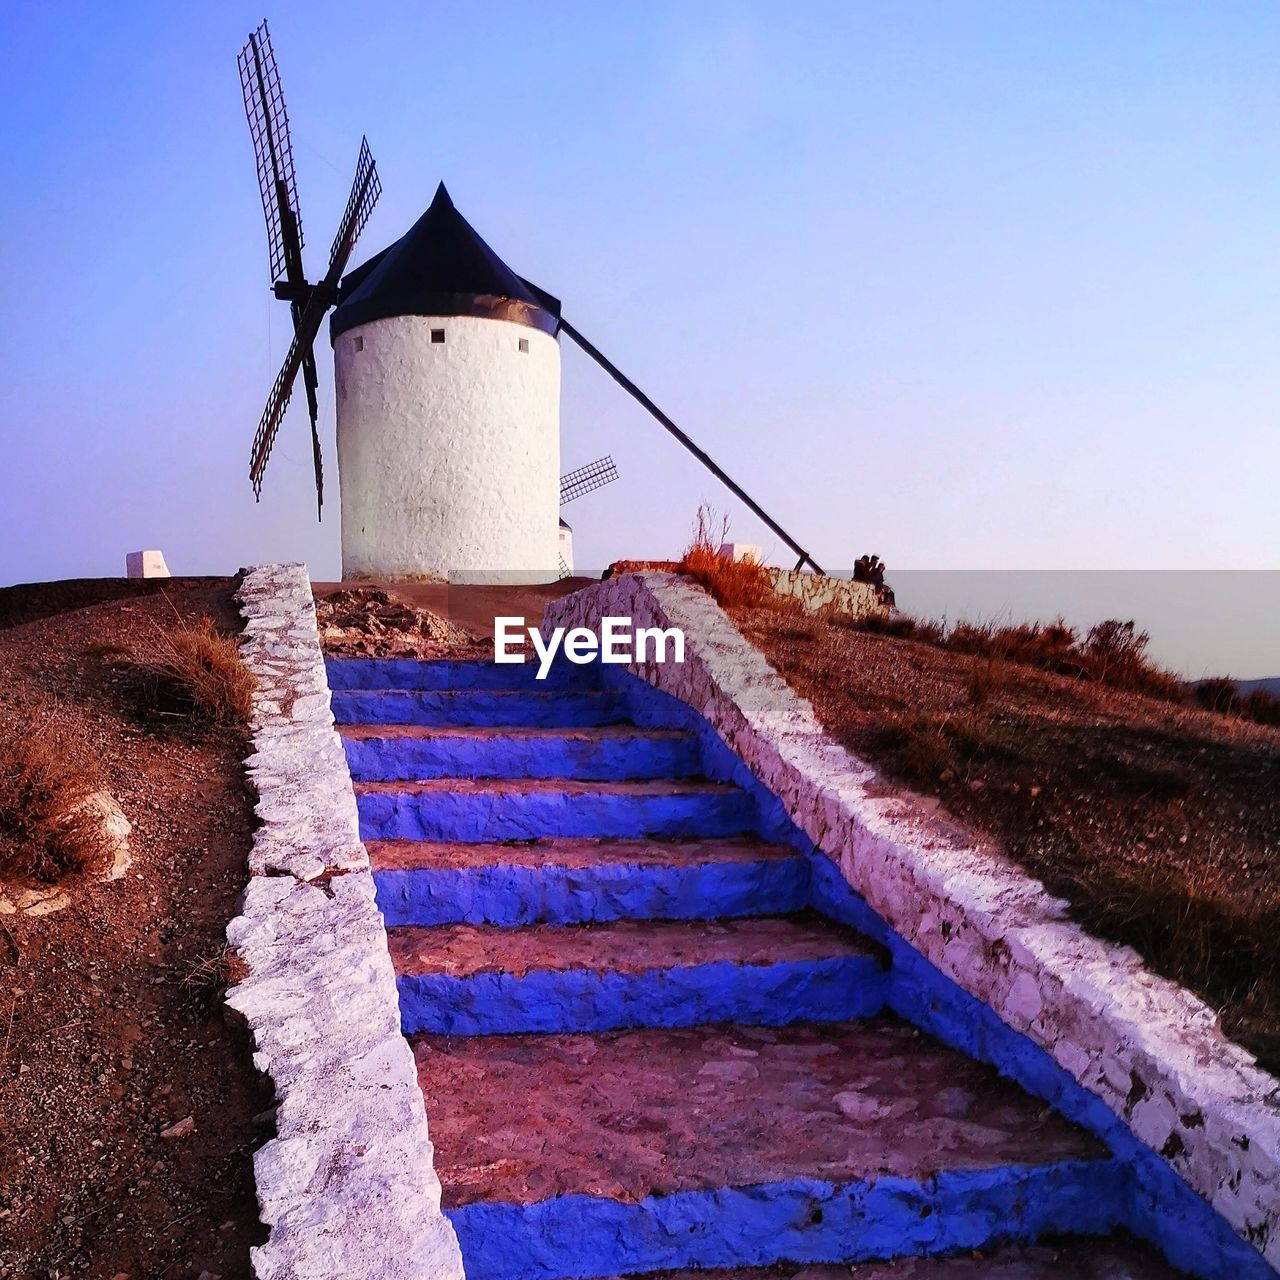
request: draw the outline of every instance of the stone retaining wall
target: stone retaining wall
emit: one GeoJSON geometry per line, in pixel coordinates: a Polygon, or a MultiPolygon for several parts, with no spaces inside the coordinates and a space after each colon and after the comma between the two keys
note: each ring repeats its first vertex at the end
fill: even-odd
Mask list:
{"type": "Polygon", "coordinates": [[[616,577],[547,605],[543,626],[598,626],[602,616],[628,616],[636,626],[681,627],[686,636],[686,662],[632,666],[648,683],[682,700],[704,717],[869,906],[941,973],[995,1012],[1006,1025],[1023,1034],[1109,1109],[1147,1149],[1157,1154],[1274,1268],[1280,1266],[1280,1083],[1257,1067],[1251,1055],[1221,1034],[1215,1014],[1189,991],[1149,973],[1133,950],[1104,943],[1068,920],[1065,906],[1028,875],[982,843],[883,782],[869,765],[849,754],[823,732],[810,705],[795,695],[703,590],[671,574],[635,574],[616,577]]]}
{"type": "Polygon", "coordinates": [[[806,613],[833,612],[841,616],[858,619],[873,616],[887,616],[890,610],[884,591],[869,583],[809,572],[768,569],[778,595],[797,599],[806,613]]]}
{"type": "Polygon", "coordinates": [[[455,1232],[442,1212],[425,1111],[412,1054],[401,1032],[396,984],[342,748],[333,724],[309,578],[303,565],[267,565],[248,570],[237,596],[245,622],[241,655],[257,680],[251,723],[254,752],[245,763],[257,791],[262,826],[256,833],[241,913],[228,927],[228,941],[248,966],[249,976],[228,992],[227,1003],[253,1032],[256,1066],[271,1077],[278,1101],[275,1136],[254,1155],[260,1214],[270,1233],[266,1243],[252,1251],[253,1272],[261,1280],[395,1277],[399,1280],[464,1280],[455,1232]]]}

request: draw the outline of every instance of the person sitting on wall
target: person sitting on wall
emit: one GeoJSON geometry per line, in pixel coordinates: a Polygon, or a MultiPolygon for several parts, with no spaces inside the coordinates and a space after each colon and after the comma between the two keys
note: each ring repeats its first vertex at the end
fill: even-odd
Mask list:
{"type": "Polygon", "coordinates": [[[860,556],[854,563],[853,579],[857,582],[869,583],[878,587],[883,587],[886,569],[877,554],[860,556]]]}

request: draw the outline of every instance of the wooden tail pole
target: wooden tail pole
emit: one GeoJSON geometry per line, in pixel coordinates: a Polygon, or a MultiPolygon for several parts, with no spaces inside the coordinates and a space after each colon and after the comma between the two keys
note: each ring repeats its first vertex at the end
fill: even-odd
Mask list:
{"type": "Polygon", "coordinates": [[[807,563],[818,574],[825,573],[810,554],[793,538],[704,451],[635,384],[628,378],[574,327],[561,316],[560,328],[589,356],[644,407],[651,415],[799,556],[796,568],[800,569],[807,563]]]}

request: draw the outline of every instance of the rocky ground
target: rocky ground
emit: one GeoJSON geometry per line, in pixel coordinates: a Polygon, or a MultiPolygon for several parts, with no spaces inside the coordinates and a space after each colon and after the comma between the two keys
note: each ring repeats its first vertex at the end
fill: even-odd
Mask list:
{"type": "Polygon", "coordinates": [[[241,768],[245,742],[235,731],[193,733],[149,716],[137,704],[128,664],[151,653],[158,631],[204,614],[231,630],[238,626],[228,580],[210,586],[175,580],[166,587],[76,609],[76,592],[40,593],[26,614],[21,596],[0,594],[0,717],[35,704],[52,708],[62,728],[84,745],[131,824],[132,867],[114,884],[83,877],[64,884],[71,906],[46,915],[0,914],[0,1276],[234,1280],[248,1275],[248,1246],[264,1238],[253,1190],[251,1152],[270,1135],[272,1096],[252,1067],[247,1039],[222,1018],[224,930],[244,881],[254,815],[241,768]]]}

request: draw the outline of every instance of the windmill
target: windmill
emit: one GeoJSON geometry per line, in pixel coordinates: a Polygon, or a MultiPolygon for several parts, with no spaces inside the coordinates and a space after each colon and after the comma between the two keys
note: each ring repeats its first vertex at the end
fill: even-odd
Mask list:
{"type": "Polygon", "coordinates": [[[254,146],[258,181],[267,228],[272,290],[276,297],[289,303],[294,332],[287,356],[269,396],[253,444],[249,473],[256,497],[260,498],[264,471],[297,378],[301,371],[310,419],[318,515],[323,509],[323,466],[318,425],[317,372],[313,346],[327,312],[337,302],[337,288],[358,237],[380,195],[381,186],[366,138],[362,139],[349,199],[330,251],[327,271],[318,282],[308,283],[302,261],[303,235],[287,111],[266,20],[249,37],[237,59],[246,114],[254,146]]]}
{"type": "Polygon", "coordinates": [[[347,262],[382,188],[366,141],[362,141],[351,193],[322,279],[308,283],[302,264],[302,234],[288,120],[266,22],[250,36],[238,60],[267,227],[273,293],[290,304],[294,337],[259,423],[250,460],[250,480],[260,499],[264,471],[298,376],[301,372],[310,415],[318,508],[324,500],[313,344],[331,307],[330,341],[334,351],[343,577],[491,575],[495,570],[531,581],[551,580],[571,549],[571,535],[557,507],[616,478],[611,458],[559,476],[560,337],[569,337],[799,556],[797,564],[822,572],[812,555],[564,316],[558,299],[514,272],[460,214],[442,182],[430,206],[403,236],[348,273],[347,262]]]}
{"type": "MultiPolygon", "coordinates": [[[[611,456],[605,456],[560,477],[560,503],[561,507],[616,480],[618,476],[617,468],[611,456]]],[[[561,577],[568,577],[573,571],[573,528],[561,517],[559,521],[559,568],[561,577]]]]}

